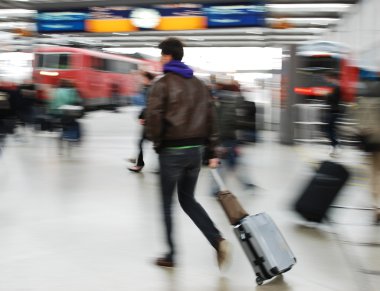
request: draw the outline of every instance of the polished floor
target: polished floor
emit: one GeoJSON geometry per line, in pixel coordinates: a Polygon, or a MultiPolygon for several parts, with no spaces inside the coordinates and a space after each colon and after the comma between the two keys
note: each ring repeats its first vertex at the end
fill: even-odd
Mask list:
{"type": "Polygon", "coordinates": [[[372,217],[365,156],[352,148],[343,148],[338,159],[350,169],[352,177],[330,211],[330,222],[320,226],[307,225],[291,210],[292,203],[307,182],[317,162],[328,158],[328,149],[321,145],[282,146],[277,142],[276,133],[263,131],[260,143],[242,148],[243,163],[241,168],[257,187],[247,189],[241,186],[231,173],[226,182],[250,213],[266,212],[271,215],[282,231],[298,260],[294,268],[279,278],[267,282],[261,287],[256,286],[254,274],[238,243],[217,201],[210,194],[210,174],[207,168],[202,169],[196,193],[197,197],[233,247],[233,260],[229,269],[221,274],[217,267],[215,253],[201,234],[177,204],[175,208],[175,237],[179,249],[178,266],[171,270],[157,267],[151,263],[164,249],[158,190],[157,159],[147,143],[146,166],[140,174],[128,172],[126,158],[134,157],[140,129],[136,119],[137,110],[125,107],[120,113],[93,112],[81,121],[86,134],[82,144],[67,151],[59,152],[54,134],[36,134],[29,131],[21,132],[21,137],[7,139],[7,145],[0,159],[0,291],[119,291],[123,290],[204,291],[266,290],[281,291],[379,291],[380,281],[380,227],[372,225],[372,217]]]}

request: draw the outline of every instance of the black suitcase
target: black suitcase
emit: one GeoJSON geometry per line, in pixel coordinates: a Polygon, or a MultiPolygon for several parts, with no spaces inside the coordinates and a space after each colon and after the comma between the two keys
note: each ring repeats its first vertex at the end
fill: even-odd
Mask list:
{"type": "Polygon", "coordinates": [[[329,207],[330,207],[336,197],[349,178],[349,173],[345,167],[337,163],[329,161],[323,161],[310,181],[295,204],[295,210],[305,219],[312,222],[321,222],[325,217],[329,207]]]}

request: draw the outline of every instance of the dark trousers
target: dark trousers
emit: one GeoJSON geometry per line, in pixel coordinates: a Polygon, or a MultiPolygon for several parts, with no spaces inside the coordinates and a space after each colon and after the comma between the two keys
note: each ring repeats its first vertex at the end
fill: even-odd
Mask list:
{"type": "Polygon", "coordinates": [[[142,168],[145,164],[143,158],[143,145],[144,141],[146,138],[145,132],[145,128],[144,128],[140,139],[138,144],[139,152],[138,157],[136,162],[136,166],[141,166],[142,168]]]}
{"type": "Polygon", "coordinates": [[[61,121],[62,125],[62,138],[64,139],[75,140],[80,141],[81,137],[81,129],[80,124],[75,118],[67,117],[62,117],[61,121]]]}
{"type": "Polygon", "coordinates": [[[1,132],[0,130],[0,157],[2,153],[2,148],[4,147],[6,135],[2,133],[1,132]]]}
{"type": "Polygon", "coordinates": [[[224,151],[222,159],[225,160],[229,168],[233,169],[236,167],[237,163],[238,154],[237,153],[238,143],[236,139],[225,139],[221,141],[221,145],[225,152],[224,151]]]}
{"type": "Polygon", "coordinates": [[[326,131],[327,135],[330,141],[332,146],[335,147],[338,145],[336,130],[336,123],[338,116],[338,114],[336,113],[331,113],[327,116],[327,120],[326,131]]]}
{"type": "Polygon", "coordinates": [[[221,238],[221,235],[204,209],[194,198],[194,193],[201,165],[202,149],[200,146],[199,148],[179,149],[163,149],[159,155],[161,188],[162,198],[162,205],[166,234],[166,238],[169,249],[168,256],[172,258],[175,254],[175,247],[172,235],[173,231],[172,218],[172,201],[175,188],[177,185],[178,198],[180,205],[185,212],[192,220],[201,231],[213,247],[216,249],[221,238]]]}

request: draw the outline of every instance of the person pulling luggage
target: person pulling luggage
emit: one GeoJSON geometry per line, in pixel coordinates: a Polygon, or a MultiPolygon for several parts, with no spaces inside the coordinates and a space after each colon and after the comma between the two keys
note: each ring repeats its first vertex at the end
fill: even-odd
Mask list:
{"type": "Polygon", "coordinates": [[[177,251],[173,238],[172,205],[174,191],[177,186],[178,199],[182,208],[204,235],[216,251],[218,266],[223,269],[228,263],[230,256],[229,244],[216,227],[203,207],[195,200],[194,193],[201,166],[203,146],[208,146],[210,154],[210,167],[217,167],[219,162],[215,154],[215,148],[217,144],[218,136],[212,98],[206,85],[193,75],[193,70],[181,61],[184,54],[182,42],[176,38],[169,38],[158,44],[161,51],[161,62],[163,66],[164,76],[153,84],[148,99],[148,103],[146,111],[146,132],[149,139],[153,141],[154,147],[159,156],[160,172],[161,199],[168,252],[155,261],[156,266],[175,267],[177,251]]]}

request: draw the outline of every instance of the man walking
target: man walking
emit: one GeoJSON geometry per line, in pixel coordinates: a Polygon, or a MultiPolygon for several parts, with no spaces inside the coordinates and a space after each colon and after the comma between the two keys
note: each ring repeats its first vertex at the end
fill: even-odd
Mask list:
{"type": "Polygon", "coordinates": [[[175,38],[169,38],[158,44],[161,51],[161,62],[163,66],[164,76],[153,84],[148,99],[148,103],[146,111],[146,125],[147,135],[153,142],[155,150],[159,154],[161,191],[162,197],[162,205],[166,234],[166,239],[169,250],[164,256],[157,259],[155,263],[160,266],[169,267],[175,266],[176,247],[173,240],[172,227],[172,201],[175,188],[177,186],[178,199],[182,208],[201,231],[216,251],[218,264],[221,269],[226,265],[229,255],[229,244],[221,235],[204,209],[194,198],[194,192],[201,165],[203,145],[207,145],[210,151],[210,167],[217,167],[218,163],[214,150],[217,143],[217,135],[215,115],[211,96],[205,84],[193,76],[193,71],[181,61],[183,57],[183,45],[181,41],[175,38]]]}
{"type": "MultiPolygon", "coordinates": [[[[130,159],[129,161],[133,162],[135,164],[132,166],[127,168],[131,171],[136,173],[140,172],[143,168],[145,164],[143,157],[143,144],[146,138],[145,129],[145,112],[146,108],[144,107],[141,111],[138,117],[140,123],[143,127],[141,137],[139,141],[138,146],[139,151],[137,159],[130,159]]],[[[143,85],[141,89],[141,95],[142,95],[144,99],[144,103],[146,104],[147,99],[149,91],[149,89],[155,77],[154,75],[149,72],[144,71],[142,73],[143,85]]]]}
{"type": "Polygon", "coordinates": [[[326,132],[331,144],[332,149],[330,153],[330,157],[337,157],[337,148],[339,144],[337,139],[336,126],[336,122],[341,112],[340,106],[341,98],[341,91],[340,87],[339,74],[336,72],[329,72],[325,78],[329,82],[331,87],[332,87],[332,91],[327,97],[326,103],[329,107],[326,113],[326,132]]]}

